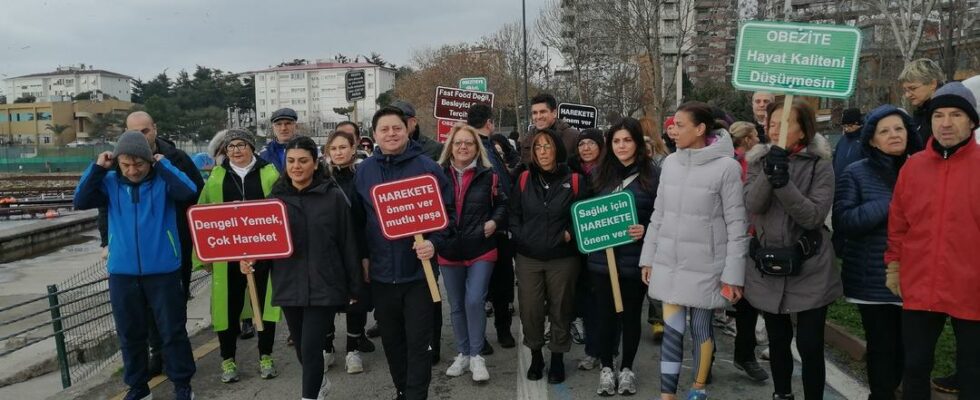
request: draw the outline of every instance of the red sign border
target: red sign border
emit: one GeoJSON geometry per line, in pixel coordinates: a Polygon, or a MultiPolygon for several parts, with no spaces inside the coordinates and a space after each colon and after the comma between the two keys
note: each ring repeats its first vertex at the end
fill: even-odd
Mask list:
{"type": "Polygon", "coordinates": [[[377,184],[371,188],[371,193],[372,201],[382,234],[387,240],[396,240],[420,234],[442,230],[448,227],[449,217],[446,210],[441,191],[438,179],[434,174],[428,173],[420,175],[390,182],[385,182],[377,184]],[[432,180],[438,197],[441,210],[444,216],[444,222],[440,227],[403,234],[396,236],[389,235],[384,225],[381,213],[376,200],[377,196],[376,191],[381,188],[420,178],[428,178],[432,180]]]}
{"type": "Polygon", "coordinates": [[[236,261],[244,259],[272,259],[287,258],[291,256],[294,251],[287,211],[284,202],[278,199],[264,199],[266,200],[241,201],[213,204],[201,204],[190,207],[187,211],[188,224],[191,225],[193,211],[204,209],[236,208],[245,205],[259,205],[274,204],[281,208],[284,217],[284,223],[286,234],[286,239],[288,246],[288,251],[284,253],[263,254],[228,257],[204,258],[198,246],[197,232],[189,226],[195,252],[200,260],[207,263],[215,262],[236,261]]]}
{"type": "MultiPolygon", "coordinates": [[[[495,94],[493,92],[485,91],[470,90],[445,86],[437,86],[435,92],[436,93],[433,111],[433,117],[439,119],[453,119],[451,118],[443,118],[439,117],[437,113],[438,105],[439,93],[439,89],[446,89],[471,92],[483,94],[490,94],[491,100],[489,105],[492,109],[494,102],[495,98],[495,94]]],[[[476,103],[479,104],[487,104],[485,103],[476,103]]],[[[464,120],[457,120],[460,121],[466,121],[464,120]]]]}

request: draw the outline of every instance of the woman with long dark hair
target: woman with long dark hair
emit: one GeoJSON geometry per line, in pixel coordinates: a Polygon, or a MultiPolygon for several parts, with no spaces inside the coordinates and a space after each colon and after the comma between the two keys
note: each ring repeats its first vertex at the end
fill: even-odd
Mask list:
{"type": "Polygon", "coordinates": [[[650,220],[659,182],[659,172],[644,147],[644,137],[640,122],[632,118],[625,118],[607,131],[605,142],[606,150],[592,179],[597,196],[627,190],[633,194],[639,223],[631,226],[627,232],[635,242],[614,248],[615,259],[619,275],[619,284],[622,296],[623,312],[621,316],[615,310],[612,288],[605,251],[588,254],[587,266],[595,292],[600,362],[602,366],[597,394],[604,395],[624,394],[631,395],[636,393],[636,378],[632,368],[640,340],[642,320],[642,307],[648,288],[640,278],[639,258],[642,250],[645,225],[650,220]],[[613,363],[619,341],[615,336],[621,333],[622,356],[618,371],[613,363]]]}

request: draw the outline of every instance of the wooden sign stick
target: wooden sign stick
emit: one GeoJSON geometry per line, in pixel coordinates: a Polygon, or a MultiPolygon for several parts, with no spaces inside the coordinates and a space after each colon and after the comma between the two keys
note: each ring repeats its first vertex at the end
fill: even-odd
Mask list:
{"type": "Polygon", "coordinates": [[[789,116],[792,110],[792,106],[794,95],[792,94],[786,94],[781,116],[780,121],[780,125],[778,147],[786,149],[787,136],[788,132],[788,124],[789,116]]]}
{"type": "Polygon", "coordinates": [[[617,313],[623,313],[623,305],[621,291],[619,283],[618,271],[613,248],[605,249],[613,296],[615,309],[617,313]]]}
{"type": "Polygon", "coordinates": [[[259,306],[259,302],[256,287],[256,285],[253,272],[246,274],[248,293],[252,309],[252,321],[256,331],[264,331],[264,325],[262,319],[262,310],[259,306]]]}
{"type": "MultiPolygon", "coordinates": [[[[434,303],[441,302],[441,297],[437,282],[434,274],[430,259],[422,260],[424,272],[430,291],[430,293],[434,303]]],[[[416,245],[425,241],[421,233],[414,235],[416,245]]]]}

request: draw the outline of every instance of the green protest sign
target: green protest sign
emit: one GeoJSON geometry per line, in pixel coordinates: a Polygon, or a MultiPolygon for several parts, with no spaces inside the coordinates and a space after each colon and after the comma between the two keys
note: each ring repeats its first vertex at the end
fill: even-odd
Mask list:
{"type": "Polygon", "coordinates": [[[842,98],[850,97],[854,91],[862,38],[861,31],[854,27],[835,25],[751,21],[743,24],[739,31],[732,85],[741,90],[779,92],[790,94],[842,98]]]}
{"type": "Polygon", "coordinates": [[[471,77],[469,78],[463,78],[459,80],[458,84],[458,88],[466,90],[472,90],[486,92],[487,90],[487,77],[471,77]]]}
{"type": "Polygon", "coordinates": [[[583,253],[589,253],[633,242],[627,232],[629,226],[638,224],[634,195],[628,191],[621,191],[615,193],[574,203],[572,207],[573,226],[579,250],[583,253]]]}

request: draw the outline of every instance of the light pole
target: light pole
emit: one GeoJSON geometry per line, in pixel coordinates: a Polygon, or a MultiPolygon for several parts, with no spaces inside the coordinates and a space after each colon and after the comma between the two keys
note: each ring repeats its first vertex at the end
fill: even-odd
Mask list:
{"type": "Polygon", "coordinates": [[[523,65],[524,85],[523,89],[524,111],[525,121],[530,121],[530,117],[528,113],[529,109],[528,100],[529,102],[528,93],[528,66],[527,43],[526,13],[526,0],[522,0],[522,21],[523,43],[523,65]]]}

